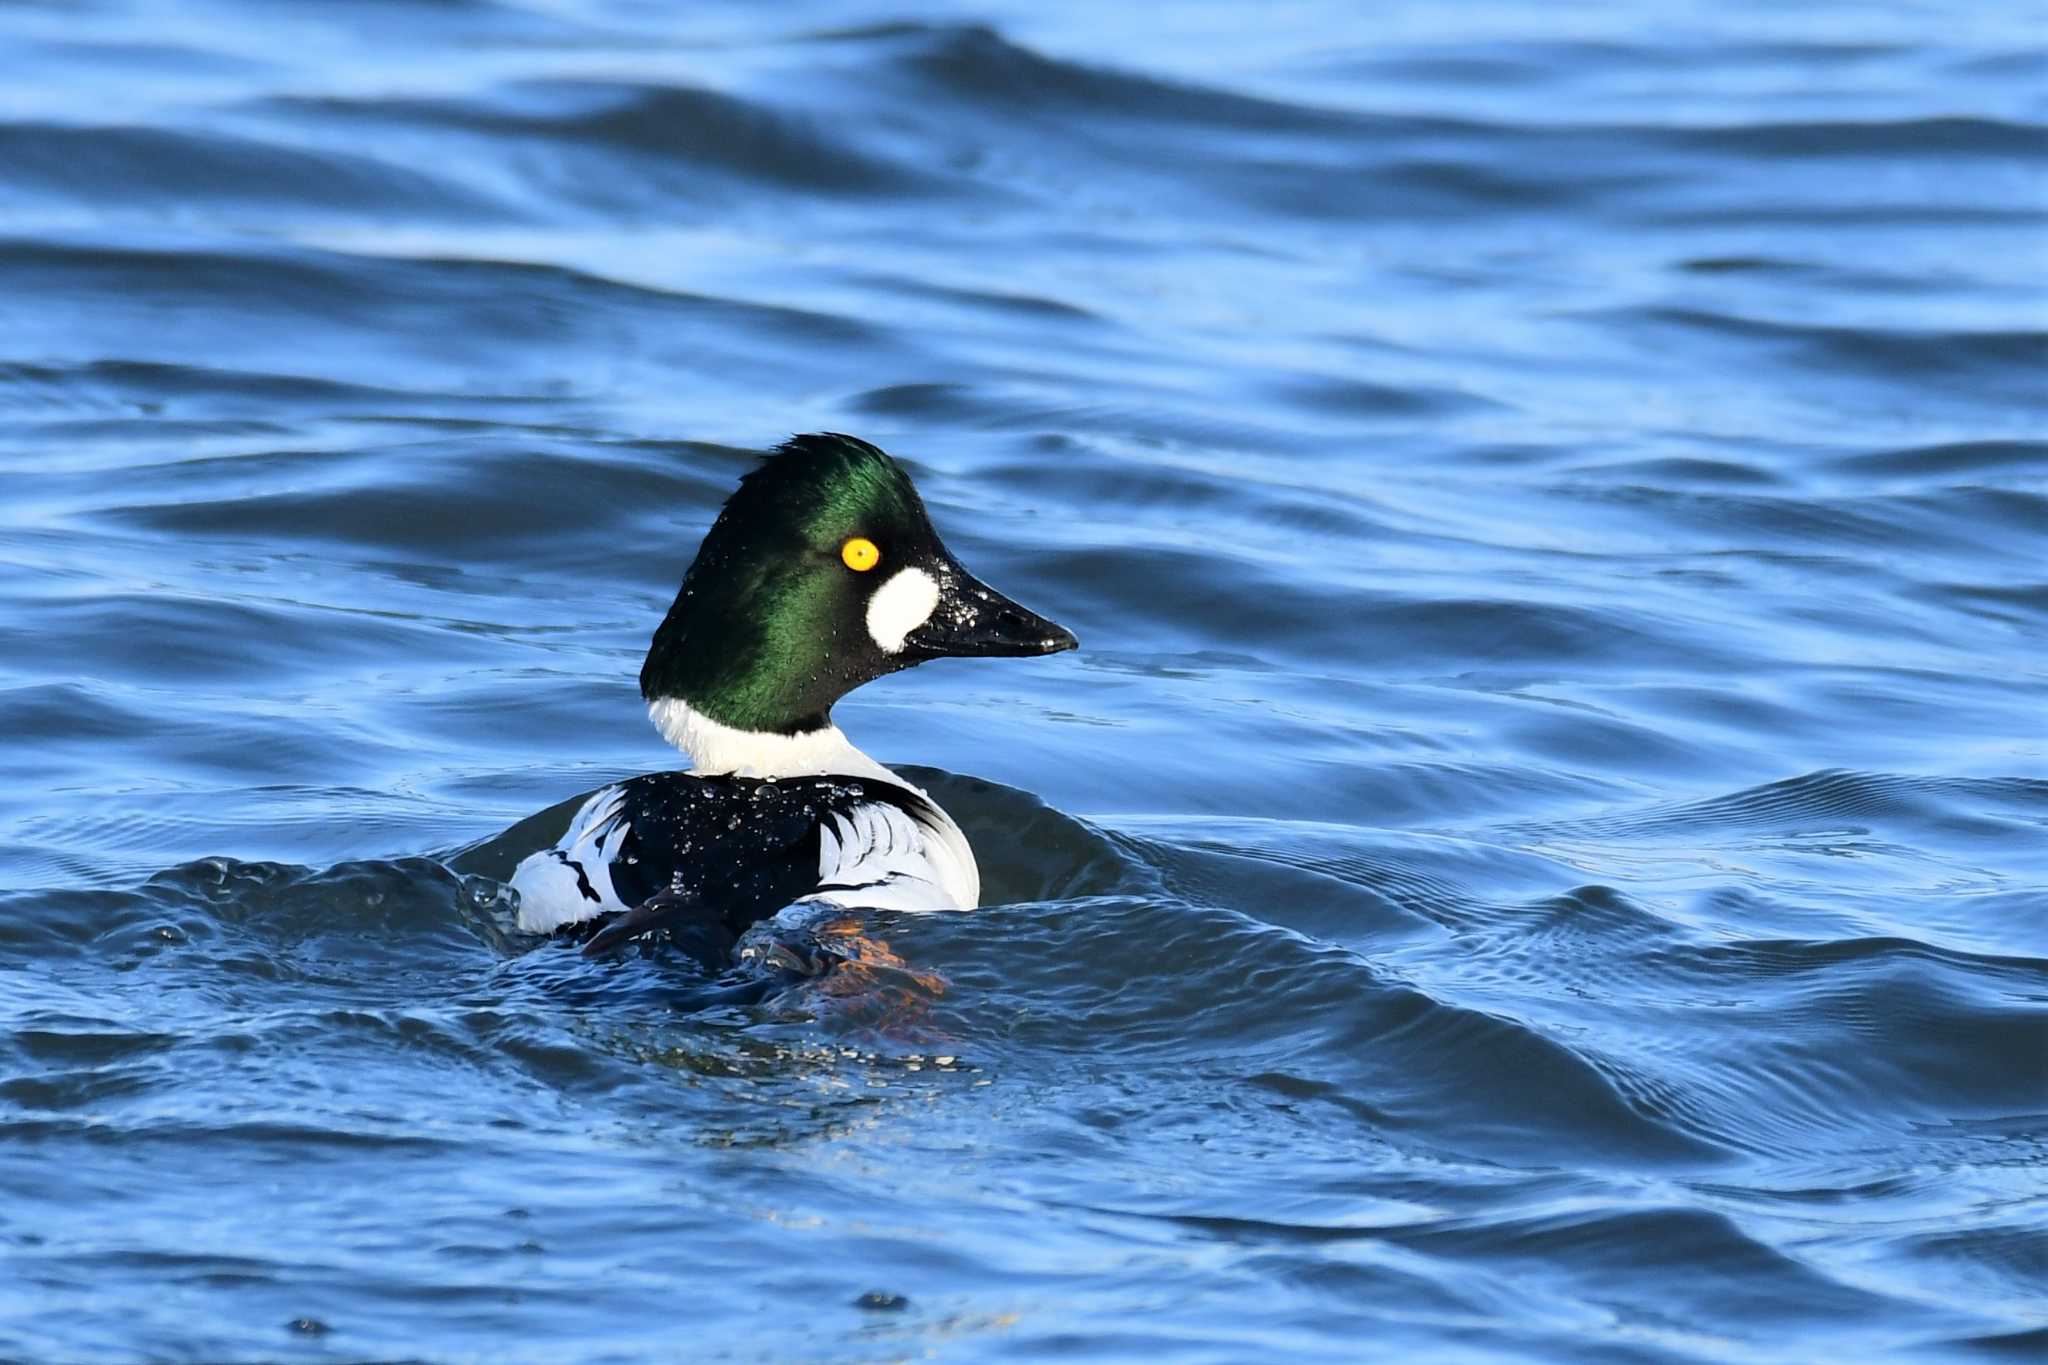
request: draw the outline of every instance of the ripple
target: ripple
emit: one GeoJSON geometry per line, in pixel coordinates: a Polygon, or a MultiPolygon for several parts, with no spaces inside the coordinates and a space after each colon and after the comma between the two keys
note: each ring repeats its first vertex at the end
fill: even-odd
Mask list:
{"type": "Polygon", "coordinates": [[[1841,457],[1835,465],[1845,472],[1921,480],[1945,480],[2003,474],[2008,471],[2023,474],[2048,473],[2048,441],[1972,441],[1854,454],[1841,457]]]}
{"type": "MultiPolygon", "coordinates": [[[[1769,1333],[1748,1324],[1763,1316],[1780,1323],[1818,1323],[1903,1311],[1906,1305],[1828,1276],[1753,1238],[1725,1216],[1683,1208],[1644,1208],[1615,1212],[1564,1212],[1481,1229],[1394,1230],[1389,1237],[1422,1251],[1454,1251],[1515,1268],[1534,1280],[1537,1293],[1560,1272],[1584,1274],[1598,1267],[1611,1301],[1651,1303],[1667,1300],[1666,1281],[1676,1275],[1684,1284],[1675,1299],[1694,1304],[1689,1315],[1698,1320],[1707,1304],[1714,1304],[1715,1334],[1755,1342],[1769,1333]]],[[[1911,1314],[1927,1326],[1947,1321],[1947,1314],[1925,1309],[1911,1314]]]]}
{"type": "Polygon", "coordinates": [[[1918,383],[1937,387],[1943,384],[2002,392],[2032,406],[2039,406],[2038,370],[2048,354],[2048,332],[2030,329],[1926,331],[1900,328],[1832,326],[1752,318],[1703,309],[1666,307],[1638,310],[1631,319],[1652,330],[1677,329],[1697,335],[1776,347],[1789,357],[1817,368],[1888,380],[1899,374],[1912,374],[1918,383]]]}
{"type": "Polygon", "coordinates": [[[902,67],[964,102],[1000,109],[1025,108],[1035,115],[1054,113],[1109,114],[1242,129],[1321,130],[1350,122],[1340,114],[1043,55],[982,24],[904,28],[888,36],[912,38],[913,50],[897,59],[902,67]]]}
{"type": "Polygon", "coordinates": [[[1950,835],[1966,831],[1969,817],[1952,810],[1951,801],[1977,807],[2002,806],[2020,813],[2048,811],[2048,782],[2029,778],[1966,779],[1832,770],[1815,772],[1734,793],[1630,815],[1586,821],[1581,827],[1620,834],[1648,835],[1679,831],[1738,831],[1789,834],[1814,829],[1834,829],[1846,822],[1940,823],[1950,835]]]}
{"type": "MultiPolygon", "coordinates": [[[[456,129],[520,143],[587,149],[669,165],[695,173],[722,172],[756,182],[820,193],[873,195],[927,192],[941,187],[939,179],[856,148],[820,119],[717,91],[689,87],[579,81],[523,82],[461,99],[294,100],[275,106],[284,112],[324,123],[345,122],[456,129]]],[[[626,189],[615,175],[584,184],[580,197],[610,203],[626,189]]],[[[665,178],[659,194],[699,195],[688,183],[665,178]]]]}
{"type": "Polygon", "coordinates": [[[2033,124],[2007,120],[1963,117],[1942,117],[1899,120],[1767,122],[1670,134],[1690,145],[1750,157],[1878,157],[1895,159],[1922,156],[1944,159],[1977,156],[2011,160],[2048,158],[2048,130],[2033,124]]]}
{"type": "Polygon", "coordinates": [[[285,147],[226,134],[133,127],[95,127],[19,122],[0,125],[0,163],[10,199],[51,198],[92,204],[103,210],[130,210],[147,203],[163,211],[200,201],[216,206],[255,203],[318,208],[351,215],[366,201],[384,204],[386,213],[472,219],[500,216],[503,210],[481,192],[410,167],[345,152],[285,147]]]}

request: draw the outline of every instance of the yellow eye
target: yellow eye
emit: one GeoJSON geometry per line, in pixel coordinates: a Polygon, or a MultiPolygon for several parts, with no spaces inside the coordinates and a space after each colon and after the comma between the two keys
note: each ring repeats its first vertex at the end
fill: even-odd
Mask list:
{"type": "Polygon", "coordinates": [[[873,542],[863,537],[855,537],[846,541],[841,547],[841,558],[847,567],[857,572],[867,572],[876,566],[880,558],[880,551],[873,542]]]}

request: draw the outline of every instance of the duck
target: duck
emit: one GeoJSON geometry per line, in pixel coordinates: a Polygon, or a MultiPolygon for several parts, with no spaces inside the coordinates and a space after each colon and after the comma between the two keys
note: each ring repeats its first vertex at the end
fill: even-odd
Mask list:
{"type": "Polygon", "coordinates": [[[791,437],[741,478],[704,537],[645,655],[639,686],[655,729],[689,759],[689,770],[648,773],[602,787],[581,803],[558,841],[523,858],[510,877],[519,929],[527,934],[582,937],[584,952],[603,955],[636,940],[660,940],[713,973],[733,964],[734,949],[758,925],[810,911],[968,911],[980,902],[980,878],[972,846],[956,821],[926,792],[857,748],[832,720],[832,706],[862,684],[939,657],[1039,657],[1078,648],[1074,634],[979,581],[947,550],[905,468],[881,448],[847,434],[817,433],[791,437]]]}

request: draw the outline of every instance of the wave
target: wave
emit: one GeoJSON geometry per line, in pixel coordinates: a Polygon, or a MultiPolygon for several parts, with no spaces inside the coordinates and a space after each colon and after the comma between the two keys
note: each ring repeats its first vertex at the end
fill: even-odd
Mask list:
{"type": "Polygon", "coordinates": [[[2008,474],[2048,474],[2048,440],[1980,440],[1907,447],[1845,455],[1835,461],[1835,467],[1846,473],[1902,479],[1936,480],[1969,479],[2008,474]]]}
{"type": "MultiPolygon", "coordinates": [[[[519,82],[460,99],[290,99],[262,106],[315,125],[379,124],[470,133],[501,142],[587,150],[630,159],[638,168],[622,167],[599,179],[549,175],[549,186],[578,198],[607,203],[635,195],[630,179],[662,166],[694,175],[724,173],[756,183],[819,193],[872,196],[930,193],[946,182],[883,154],[860,148],[823,118],[727,93],[685,86],[557,80],[519,82]]],[[[682,199],[701,197],[688,179],[668,176],[651,188],[682,199]]]]}
{"type": "Polygon", "coordinates": [[[1010,39],[992,27],[971,24],[909,27],[885,36],[909,48],[892,59],[897,69],[943,90],[954,100],[977,107],[1025,111],[1036,117],[1060,114],[1113,115],[1242,129],[1315,132],[1355,126],[1353,119],[1343,114],[1046,55],[1010,39]]]}
{"type": "Polygon", "coordinates": [[[1949,836],[1966,833],[1969,810],[1987,814],[2000,808],[2019,817],[2048,815],[2048,781],[2024,777],[1976,778],[1823,770],[1707,799],[1657,807],[1635,814],[1599,817],[1574,822],[1579,829],[1629,836],[1734,832],[1788,834],[1867,823],[1907,827],[1937,825],[1949,836]]]}
{"type": "Polygon", "coordinates": [[[505,216],[506,209],[483,192],[427,171],[353,152],[283,145],[223,133],[155,128],[18,122],[0,124],[0,195],[17,202],[56,201],[91,205],[101,213],[133,211],[144,204],[161,213],[205,204],[210,211],[251,203],[319,209],[356,217],[364,204],[376,204],[385,215],[478,221],[505,216]]]}
{"type": "Polygon", "coordinates": [[[1941,159],[1980,156],[2007,162],[2015,159],[2033,161],[2048,158],[2048,128],[2027,122],[1992,118],[1951,116],[1892,120],[1838,120],[1768,121],[1712,128],[1674,129],[1663,135],[1674,144],[1746,157],[1873,157],[1889,159],[1924,157],[1941,159]]]}
{"type": "Polygon", "coordinates": [[[2048,331],[2032,329],[1935,330],[1814,324],[1755,318],[1706,309],[1667,306],[1638,309],[1614,316],[1631,327],[1647,330],[1675,329],[1697,336],[1777,348],[1799,363],[1895,384],[1900,375],[1911,375],[1915,384],[1936,389],[1947,384],[1976,390],[1994,388],[2034,407],[2041,403],[2037,374],[2048,357],[2048,331]]]}

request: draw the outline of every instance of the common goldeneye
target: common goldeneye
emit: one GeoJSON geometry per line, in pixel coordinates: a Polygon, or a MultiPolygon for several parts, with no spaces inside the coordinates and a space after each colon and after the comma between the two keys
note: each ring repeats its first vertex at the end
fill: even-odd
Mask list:
{"type": "Polygon", "coordinates": [[[929,796],[856,748],[831,721],[831,706],[848,692],[878,677],[939,656],[1034,656],[1076,648],[1074,635],[974,579],[942,544],[907,473],[883,450],[847,435],[814,433],[790,439],[742,479],[705,538],[649,648],[639,681],[655,727],[690,758],[693,771],[646,774],[603,788],[582,804],[558,844],[524,858],[513,874],[520,928],[531,933],[596,929],[586,949],[599,952],[657,930],[712,969],[725,965],[740,934],[790,906],[925,911],[971,909],[980,897],[974,851],[958,826],[929,796]]]}

